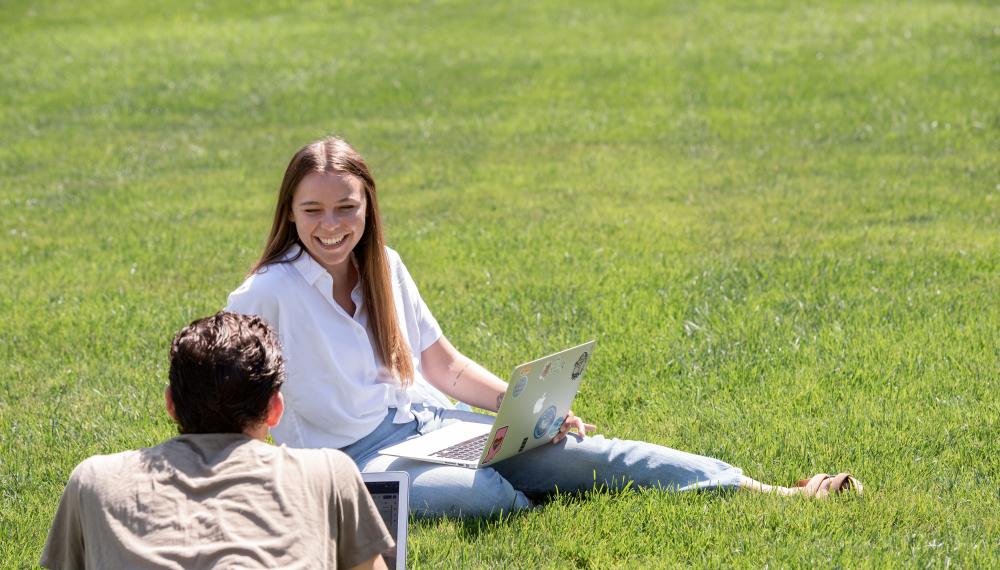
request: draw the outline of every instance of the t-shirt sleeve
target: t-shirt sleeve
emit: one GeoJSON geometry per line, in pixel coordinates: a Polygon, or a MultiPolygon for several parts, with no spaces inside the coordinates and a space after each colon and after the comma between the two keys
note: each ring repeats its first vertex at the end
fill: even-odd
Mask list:
{"type": "Polygon", "coordinates": [[[416,320],[417,329],[419,333],[419,349],[421,353],[435,343],[442,335],[442,330],[437,321],[423,300],[414,281],[398,255],[394,255],[401,288],[404,296],[409,300],[412,306],[416,320]]]}
{"type": "Polygon", "coordinates": [[[85,567],[85,555],[80,494],[82,473],[85,469],[85,463],[80,463],[72,473],[62,495],[55,517],[49,531],[45,546],[40,559],[40,566],[47,568],[72,569],[85,567]]]}
{"type": "Polygon", "coordinates": [[[336,568],[350,568],[371,559],[376,555],[389,551],[395,544],[362,480],[360,473],[349,457],[331,451],[328,455],[334,486],[330,507],[331,527],[335,532],[330,538],[337,544],[330,550],[337,553],[336,568]]]}

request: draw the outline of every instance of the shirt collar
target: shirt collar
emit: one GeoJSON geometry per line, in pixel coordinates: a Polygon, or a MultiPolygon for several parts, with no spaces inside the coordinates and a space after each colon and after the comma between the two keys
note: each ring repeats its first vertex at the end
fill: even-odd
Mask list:
{"type": "Polygon", "coordinates": [[[285,259],[290,261],[291,265],[296,268],[303,277],[310,285],[314,285],[317,280],[323,275],[327,273],[325,269],[297,244],[293,244],[287,251],[285,259]]]}
{"type": "MultiPolygon", "coordinates": [[[[329,275],[325,268],[317,262],[312,257],[307,251],[303,251],[302,247],[297,244],[293,244],[287,251],[284,257],[285,260],[291,260],[290,262],[299,272],[310,285],[314,285],[319,278],[324,275],[329,275]]],[[[353,265],[357,270],[358,264],[352,251],[350,258],[353,265]]]]}

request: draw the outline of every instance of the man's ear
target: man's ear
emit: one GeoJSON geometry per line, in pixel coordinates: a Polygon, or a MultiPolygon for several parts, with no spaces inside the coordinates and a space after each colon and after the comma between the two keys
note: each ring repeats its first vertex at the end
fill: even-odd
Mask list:
{"type": "Polygon", "coordinates": [[[267,417],[265,421],[268,427],[271,428],[275,427],[279,422],[283,414],[284,408],[284,401],[283,396],[280,391],[276,391],[269,400],[267,417]]]}
{"type": "Polygon", "coordinates": [[[167,411],[170,416],[175,422],[178,421],[174,402],[172,398],[170,386],[168,385],[165,390],[164,394],[167,411]]]}

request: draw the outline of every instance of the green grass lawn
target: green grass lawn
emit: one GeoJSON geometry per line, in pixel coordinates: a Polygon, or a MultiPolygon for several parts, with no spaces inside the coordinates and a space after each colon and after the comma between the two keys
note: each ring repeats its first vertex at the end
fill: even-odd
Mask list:
{"type": "Polygon", "coordinates": [[[498,520],[412,522],[411,565],[415,567],[618,567],[691,565],[755,567],[997,567],[1000,559],[1000,8],[993,2],[772,2],[522,2],[347,2],[173,3],[3,1],[0,11],[0,561],[4,567],[35,566],[63,486],[74,465],[87,456],[155,444],[175,433],[161,404],[168,340],[186,322],[219,309],[261,249],[284,166],[299,145],[332,132],[346,137],[368,158],[378,181],[390,245],[402,253],[427,302],[456,346],[500,374],[528,358],[595,337],[599,345],[575,409],[608,435],[643,439],[724,459],[767,482],[787,484],[818,471],[851,470],[866,483],[866,496],[821,502],[737,494],[624,493],[558,497],[543,509],[498,520]]]}

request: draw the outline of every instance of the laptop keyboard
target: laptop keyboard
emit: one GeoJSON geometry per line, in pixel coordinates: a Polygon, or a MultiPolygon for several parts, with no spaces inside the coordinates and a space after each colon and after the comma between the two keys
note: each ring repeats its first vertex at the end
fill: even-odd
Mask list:
{"type": "Polygon", "coordinates": [[[475,461],[479,459],[486,445],[486,441],[489,434],[487,433],[441,450],[431,454],[431,456],[452,459],[456,459],[470,461],[475,461]]]}

